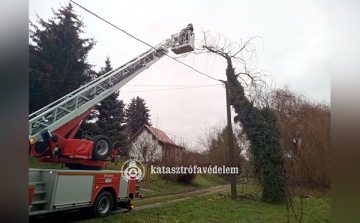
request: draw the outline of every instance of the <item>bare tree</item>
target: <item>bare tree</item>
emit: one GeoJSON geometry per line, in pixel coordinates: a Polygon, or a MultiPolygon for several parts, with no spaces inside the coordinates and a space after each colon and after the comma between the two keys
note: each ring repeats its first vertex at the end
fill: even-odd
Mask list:
{"type": "Polygon", "coordinates": [[[200,136],[198,139],[200,143],[201,150],[206,151],[208,151],[211,145],[213,139],[214,139],[220,134],[222,129],[226,126],[224,123],[224,121],[219,121],[212,125],[206,125],[202,130],[203,134],[201,138],[200,136]]]}
{"type": "MultiPolygon", "coordinates": [[[[228,134],[227,130],[226,125],[223,121],[219,121],[212,125],[206,126],[203,130],[203,136],[199,138],[204,152],[206,151],[206,154],[211,165],[229,165],[228,146],[228,134]]],[[[249,146],[249,142],[244,135],[242,138],[236,137],[240,135],[241,129],[235,128],[233,140],[234,148],[234,157],[235,163],[241,170],[243,167],[243,162],[245,158],[243,153],[249,146]]]]}
{"type": "Polygon", "coordinates": [[[233,42],[221,34],[213,35],[208,31],[203,30],[203,40],[198,43],[195,51],[180,56],[185,57],[189,54],[194,54],[198,55],[203,54],[211,54],[220,56],[224,58],[226,62],[234,67],[236,77],[241,83],[244,86],[246,95],[249,99],[255,103],[262,103],[264,95],[264,93],[273,88],[275,83],[274,79],[270,71],[260,69],[257,65],[258,59],[257,51],[259,47],[259,42],[263,44],[262,38],[258,36],[253,37],[246,41],[242,40],[238,42],[233,42]]]}

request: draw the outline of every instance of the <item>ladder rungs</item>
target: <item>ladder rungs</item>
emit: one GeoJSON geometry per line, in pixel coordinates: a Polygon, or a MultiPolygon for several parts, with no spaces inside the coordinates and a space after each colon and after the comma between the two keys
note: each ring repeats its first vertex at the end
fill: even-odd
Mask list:
{"type": "Polygon", "coordinates": [[[45,182],[29,182],[32,184],[40,185],[41,184],[45,184],[45,182]]]}
{"type": "Polygon", "coordinates": [[[45,200],[41,200],[37,201],[34,201],[33,200],[32,205],[41,204],[47,203],[47,201],[45,200]]]}

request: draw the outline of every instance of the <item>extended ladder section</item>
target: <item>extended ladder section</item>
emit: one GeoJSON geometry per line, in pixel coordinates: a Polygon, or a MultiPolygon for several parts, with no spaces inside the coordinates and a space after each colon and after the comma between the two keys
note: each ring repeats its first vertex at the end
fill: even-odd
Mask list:
{"type": "Polygon", "coordinates": [[[174,45],[176,39],[173,38],[166,40],[155,47],[149,50],[123,65],[105,74],[63,97],[43,108],[33,113],[29,117],[29,140],[32,139],[31,145],[42,139],[40,132],[47,129],[50,133],[59,128],[68,122],[82,114],[111,94],[120,88],[144,70],[148,68],[166,54],[168,53],[168,49],[174,45]]]}
{"type": "Polygon", "coordinates": [[[151,66],[154,63],[167,54],[169,47],[175,54],[180,54],[192,51],[194,50],[194,34],[189,31],[182,34],[177,33],[172,35],[171,38],[166,40],[130,61],[119,67],[82,86],[76,90],[68,94],[54,102],[35,112],[29,116],[29,139],[32,145],[42,139],[41,134],[42,131],[47,130],[51,133],[75,118],[83,114],[98,103],[119,89],[140,73],[151,66]]]}

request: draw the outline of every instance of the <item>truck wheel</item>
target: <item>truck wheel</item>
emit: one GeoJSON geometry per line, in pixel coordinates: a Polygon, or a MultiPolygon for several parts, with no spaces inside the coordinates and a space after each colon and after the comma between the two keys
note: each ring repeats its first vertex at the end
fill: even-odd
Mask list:
{"type": "Polygon", "coordinates": [[[109,138],[105,136],[101,135],[99,135],[92,138],[93,144],[93,146],[92,159],[96,161],[100,161],[104,160],[111,155],[112,149],[111,142],[109,138]]]}
{"type": "Polygon", "coordinates": [[[111,212],[113,208],[113,198],[110,192],[106,191],[102,191],[97,197],[94,203],[94,214],[98,217],[104,217],[108,216],[111,212]]]}

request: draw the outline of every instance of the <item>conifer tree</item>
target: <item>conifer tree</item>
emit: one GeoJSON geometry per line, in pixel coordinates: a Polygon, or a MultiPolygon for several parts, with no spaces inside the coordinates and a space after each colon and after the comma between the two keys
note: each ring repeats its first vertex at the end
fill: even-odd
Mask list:
{"type": "MultiPolygon", "coordinates": [[[[125,105],[122,100],[118,100],[120,92],[121,91],[117,91],[110,95],[99,103],[95,108],[98,112],[96,116],[98,119],[97,124],[101,130],[103,135],[108,136],[112,142],[118,141],[121,147],[125,146],[126,142],[126,136],[124,135],[125,123],[124,124],[125,118],[125,105]]],[[[105,63],[105,67],[102,67],[99,73],[100,76],[112,70],[111,62],[109,57],[107,57],[105,63]]]]}
{"type": "Polygon", "coordinates": [[[146,105],[146,101],[138,96],[136,98],[132,98],[126,109],[126,119],[128,136],[130,137],[134,135],[143,125],[151,125],[150,120],[149,108],[146,105]]]}
{"type": "Polygon", "coordinates": [[[69,3],[68,5],[62,7],[56,11],[52,9],[54,17],[46,21],[38,16],[39,27],[30,21],[31,28],[30,35],[31,42],[29,45],[29,101],[29,112],[31,113],[58,99],[76,89],[90,79],[92,65],[87,62],[87,57],[89,52],[94,46],[96,42],[91,38],[80,38],[80,34],[84,33],[84,23],[73,10],[73,6],[69,3]]]}

